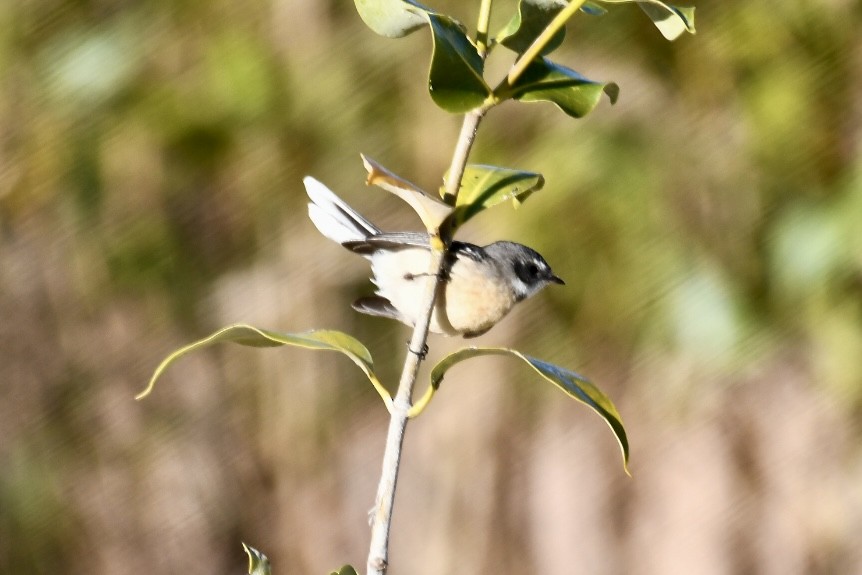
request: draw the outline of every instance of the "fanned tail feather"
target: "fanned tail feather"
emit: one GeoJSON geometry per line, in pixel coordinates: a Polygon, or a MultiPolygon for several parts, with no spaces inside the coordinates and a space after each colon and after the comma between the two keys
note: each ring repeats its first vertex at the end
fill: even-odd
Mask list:
{"type": "Polygon", "coordinates": [[[311,201],[308,205],[309,216],[317,229],[326,237],[340,244],[351,242],[361,242],[367,238],[382,233],[379,229],[339,198],[321,182],[312,177],[308,176],[303,179],[308,196],[311,201]]]}

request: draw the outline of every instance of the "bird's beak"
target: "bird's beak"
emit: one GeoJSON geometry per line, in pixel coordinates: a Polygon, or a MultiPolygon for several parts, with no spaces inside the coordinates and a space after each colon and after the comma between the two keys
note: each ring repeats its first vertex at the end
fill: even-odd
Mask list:
{"type": "Polygon", "coordinates": [[[551,275],[549,279],[550,282],[555,283],[561,285],[565,285],[565,284],[564,280],[559,277],[555,275],[551,275]]]}

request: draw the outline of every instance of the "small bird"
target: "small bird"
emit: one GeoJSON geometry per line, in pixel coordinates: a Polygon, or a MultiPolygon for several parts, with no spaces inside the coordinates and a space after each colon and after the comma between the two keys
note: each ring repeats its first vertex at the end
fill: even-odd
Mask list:
{"type": "MultiPolygon", "coordinates": [[[[449,245],[445,262],[445,283],[439,293],[429,328],[431,332],[452,336],[474,337],[484,334],[505,316],[515,304],[534,295],[551,283],[564,285],[564,281],[553,273],[545,259],[533,249],[515,242],[499,241],[482,247],[468,243],[455,241],[449,245]]],[[[308,205],[310,219],[323,235],[371,261],[373,282],[377,287],[376,295],[358,299],[352,306],[355,310],[366,314],[394,319],[413,327],[423,312],[421,299],[430,261],[430,244],[428,234],[419,232],[383,232],[337,196],[319,181],[309,176],[303,179],[310,201],[308,205]]]]}

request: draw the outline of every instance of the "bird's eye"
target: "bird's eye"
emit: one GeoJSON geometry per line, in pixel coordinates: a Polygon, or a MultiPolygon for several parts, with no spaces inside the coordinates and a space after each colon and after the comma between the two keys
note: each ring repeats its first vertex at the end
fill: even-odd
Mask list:
{"type": "Polygon", "coordinates": [[[519,280],[529,286],[536,286],[540,284],[545,277],[547,271],[543,265],[539,262],[527,260],[522,260],[514,263],[514,272],[519,280]]]}

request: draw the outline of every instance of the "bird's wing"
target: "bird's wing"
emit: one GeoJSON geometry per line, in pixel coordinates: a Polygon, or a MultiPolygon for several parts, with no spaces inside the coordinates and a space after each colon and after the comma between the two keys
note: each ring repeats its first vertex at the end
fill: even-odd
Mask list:
{"type": "Polygon", "coordinates": [[[415,248],[430,249],[430,243],[427,234],[419,232],[382,232],[362,239],[343,242],[342,245],[355,252],[364,255],[369,255],[378,250],[396,251],[402,249],[415,248]]]}
{"type": "Polygon", "coordinates": [[[388,299],[380,296],[368,296],[357,299],[352,305],[353,309],[361,313],[374,316],[390,318],[398,321],[402,321],[401,315],[388,299]]]}
{"type": "Polygon", "coordinates": [[[466,257],[472,260],[479,262],[485,261],[488,257],[483,247],[465,242],[454,241],[452,244],[449,251],[456,257],[466,257]]]}

